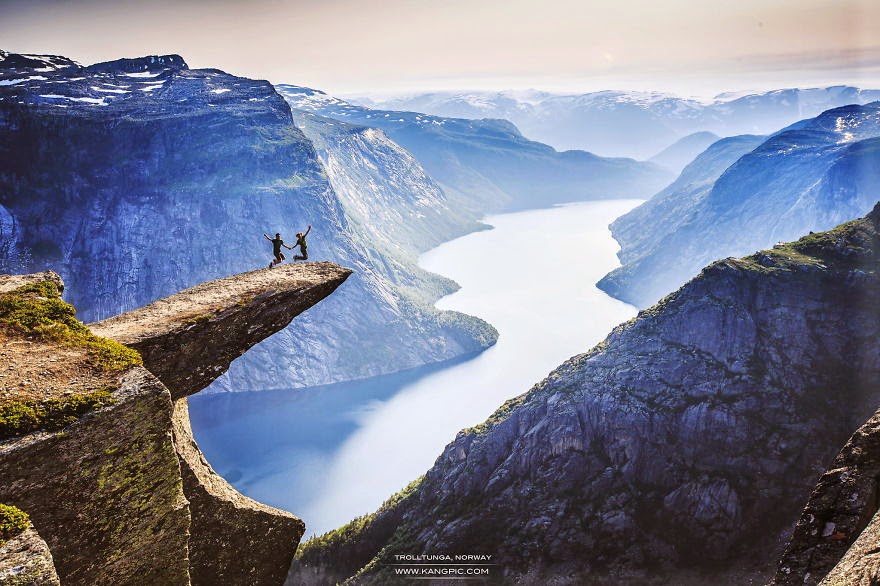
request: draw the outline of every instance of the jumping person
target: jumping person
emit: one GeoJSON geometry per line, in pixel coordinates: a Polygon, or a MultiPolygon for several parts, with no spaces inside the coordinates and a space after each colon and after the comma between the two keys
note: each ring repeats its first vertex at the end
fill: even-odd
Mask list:
{"type": "Polygon", "coordinates": [[[281,249],[282,246],[292,251],[295,248],[285,245],[281,237],[280,233],[276,233],[274,240],[264,233],[263,236],[273,244],[273,253],[275,258],[269,264],[269,268],[284,261],[286,257],[282,254],[281,249]]]}
{"type": "Polygon", "coordinates": [[[311,225],[309,225],[305,233],[296,233],[297,241],[293,248],[300,247],[301,255],[295,255],[293,258],[294,261],[299,260],[308,260],[306,237],[311,229],[311,225]]]}

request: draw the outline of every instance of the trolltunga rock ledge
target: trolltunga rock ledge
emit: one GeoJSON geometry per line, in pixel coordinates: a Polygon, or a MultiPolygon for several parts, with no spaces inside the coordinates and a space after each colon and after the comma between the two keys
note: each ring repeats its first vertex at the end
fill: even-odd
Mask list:
{"type": "MultiPolygon", "coordinates": [[[[61,582],[75,586],[163,584],[187,586],[241,586],[282,584],[305,527],[295,515],[262,504],[243,496],[213,471],[192,436],[186,399],[225,371],[237,355],[286,326],[297,315],[332,293],[352,272],[331,263],[308,263],[245,273],[205,283],[126,314],[94,324],[93,332],[129,345],[143,353],[144,367],[128,364],[104,372],[86,348],[68,347],[17,327],[0,328],[0,361],[20,354],[26,358],[21,364],[32,367],[39,356],[53,357],[38,370],[48,379],[38,381],[38,390],[54,389],[51,400],[69,402],[72,391],[109,392],[107,401],[57,427],[44,426],[14,434],[0,444],[0,501],[27,512],[49,552],[30,547],[19,552],[27,564],[43,567],[44,553],[50,556],[61,582]]],[[[65,304],[30,291],[16,292],[20,287],[48,281],[63,291],[63,281],[52,272],[31,275],[0,276],[0,290],[21,302],[65,304]]],[[[46,396],[18,396],[31,387],[17,387],[9,401],[44,400],[46,396]]],[[[0,572],[11,563],[14,570],[22,564],[0,552],[0,572]]]]}
{"type": "Polygon", "coordinates": [[[167,386],[175,400],[203,389],[227,370],[231,362],[259,342],[287,326],[292,319],[330,294],[353,272],[330,262],[293,264],[253,271],[203,283],[129,312],[87,325],[96,335],[113,339],[137,350],[142,355],[145,366],[167,386]]]}
{"type": "Polygon", "coordinates": [[[256,344],[287,326],[293,318],[332,293],[353,272],[332,262],[292,264],[240,274],[204,283],[130,312],[88,325],[96,335],[114,339],[139,351],[146,367],[166,385],[173,399],[172,422],[173,439],[191,519],[188,547],[190,580],[193,585],[281,584],[305,526],[296,516],[242,496],[211,468],[194,439],[188,413],[187,396],[201,390],[226,371],[232,361],[256,344]]]}

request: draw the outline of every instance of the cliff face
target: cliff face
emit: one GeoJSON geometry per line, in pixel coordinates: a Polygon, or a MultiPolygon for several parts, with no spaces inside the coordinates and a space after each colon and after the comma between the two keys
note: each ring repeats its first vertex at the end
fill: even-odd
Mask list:
{"type": "Polygon", "coordinates": [[[14,370],[5,370],[0,405],[0,501],[27,512],[50,551],[63,584],[281,584],[305,525],[296,517],[243,497],[212,471],[191,436],[185,396],[201,389],[255,342],[287,326],[295,315],[328,296],[351,272],[329,263],[308,263],[245,274],[205,284],[95,326],[95,330],[118,337],[143,350],[143,367],[141,355],[96,335],[74,319],[73,309],[58,298],[57,274],[0,278],[0,352],[14,370]],[[35,382],[18,366],[37,365],[35,382]],[[173,353],[177,348],[188,355],[184,365],[173,353]],[[190,377],[174,369],[189,369],[190,377]],[[219,341],[214,354],[210,344],[219,341]]]}
{"type": "Polygon", "coordinates": [[[342,122],[300,110],[293,110],[294,121],[314,146],[350,222],[359,226],[358,234],[365,236],[364,244],[376,249],[389,248],[397,250],[382,252],[387,256],[405,254],[413,264],[418,253],[425,251],[477,227],[477,215],[452,205],[447,196],[416,159],[379,129],[342,122]]]}
{"type": "Polygon", "coordinates": [[[796,526],[770,586],[829,584],[875,584],[880,578],[880,559],[877,554],[877,544],[880,537],[880,517],[877,513],[880,491],[880,410],[852,435],[815,486],[796,526]]]}
{"type": "MultiPolygon", "coordinates": [[[[359,268],[346,288],[326,305],[305,316],[299,327],[255,348],[218,387],[252,389],[315,385],[385,373],[448,359],[492,345],[497,334],[485,322],[459,314],[434,310],[431,303],[451,286],[424,278],[400,278],[411,270],[394,257],[368,252],[362,244],[372,238],[361,223],[351,223],[311,143],[294,124],[289,107],[268,82],[236,77],[217,70],[190,70],[179,56],[145,57],[83,67],[62,58],[26,59],[7,54],[0,64],[0,197],[0,268],[33,271],[55,267],[69,285],[67,297],[87,320],[100,320],[202,282],[268,265],[272,250],[261,234],[280,232],[291,244],[295,233],[312,224],[309,252],[313,257],[359,268]]],[[[388,213],[400,212],[408,223],[424,226],[426,221],[412,216],[403,202],[387,199],[388,213]]],[[[442,199],[429,201],[435,217],[445,212],[442,199]]],[[[471,226],[450,218],[450,230],[465,231],[471,226]]],[[[427,200],[437,195],[422,191],[427,200]]]]}
{"type": "Polygon", "coordinates": [[[643,206],[615,221],[614,236],[620,240],[623,266],[608,274],[598,285],[609,294],[645,308],[684,283],[709,262],[731,255],[739,255],[795,238],[810,231],[826,230],[848,219],[866,214],[871,209],[880,185],[880,126],[878,122],[879,102],[859,106],[847,106],[829,110],[812,119],[803,120],[754,145],[740,139],[739,147],[726,149],[728,153],[741,155],[732,160],[711,155],[722,143],[716,143],[681,174],[699,173],[712,182],[695,190],[685,185],[663,191],[643,206]],[[726,162],[729,166],[719,169],[717,164],[726,162]]]}
{"type": "Polygon", "coordinates": [[[59,431],[34,433],[0,444],[0,501],[11,504],[27,512],[52,553],[59,577],[65,584],[146,583],[189,584],[187,545],[190,517],[170,432],[172,403],[167,390],[143,368],[136,368],[120,377],[117,389],[112,392],[113,404],[87,415],[59,431]]]}
{"type": "Polygon", "coordinates": [[[614,330],[602,344],[562,365],[529,392],[507,402],[487,422],[457,435],[414,491],[377,515],[306,544],[296,569],[302,576],[334,570],[325,560],[346,560],[341,570],[349,577],[371,562],[358,583],[382,582],[395,553],[493,554],[499,572],[509,580],[519,576],[530,582],[640,584],[667,579],[738,584],[769,574],[787,532],[820,470],[854,427],[877,407],[880,370],[880,265],[880,205],[868,217],[752,256],[715,262],[677,292],[614,330]]]}

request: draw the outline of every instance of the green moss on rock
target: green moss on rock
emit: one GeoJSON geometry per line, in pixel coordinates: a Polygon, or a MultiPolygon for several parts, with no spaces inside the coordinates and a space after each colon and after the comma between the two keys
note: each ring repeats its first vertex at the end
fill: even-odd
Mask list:
{"type": "Polygon", "coordinates": [[[23,435],[39,430],[51,431],[61,429],[74,422],[88,412],[113,403],[111,389],[100,389],[89,393],[75,394],[60,398],[54,398],[42,401],[13,401],[0,406],[0,441],[23,435]]]}
{"type": "Polygon", "coordinates": [[[76,312],[73,306],[63,301],[55,283],[46,281],[26,285],[12,291],[0,294],[0,323],[20,334],[46,342],[55,342],[86,349],[95,365],[104,370],[112,372],[121,371],[134,366],[143,364],[141,357],[136,351],[112,340],[95,336],[86,326],[76,319],[76,312]]]}
{"type": "Polygon", "coordinates": [[[507,400],[485,421],[470,428],[464,430],[460,433],[470,434],[484,435],[494,426],[504,421],[521,405],[527,400],[529,393],[525,393],[507,400]]]}
{"type": "Polygon", "coordinates": [[[208,322],[212,318],[212,314],[200,314],[183,320],[183,324],[189,326],[208,322]]]}
{"type": "Polygon", "coordinates": [[[25,531],[30,526],[30,520],[28,514],[13,506],[0,504],[0,544],[25,531]]]}

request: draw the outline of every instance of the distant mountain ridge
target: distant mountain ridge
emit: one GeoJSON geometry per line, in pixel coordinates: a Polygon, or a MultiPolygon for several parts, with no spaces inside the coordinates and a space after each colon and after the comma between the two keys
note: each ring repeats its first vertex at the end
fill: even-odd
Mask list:
{"type": "Polygon", "coordinates": [[[797,122],[756,144],[753,139],[727,139],[717,142],[685,169],[678,181],[612,224],[612,232],[621,245],[619,256],[624,265],[603,277],[598,286],[613,296],[644,308],[679,287],[709,262],[796,238],[798,234],[828,229],[850,217],[861,215],[870,210],[880,190],[880,101],[865,105],[853,105],[828,110],[816,117],[797,122]],[[720,159],[712,155],[723,145],[730,156],[720,159]],[[687,177],[703,176],[700,185],[690,184],[687,177]],[[736,140],[740,147],[731,148],[736,140]]]}
{"type": "Polygon", "coordinates": [[[416,112],[376,110],[356,105],[313,89],[283,84],[276,86],[292,108],[351,124],[378,128],[412,154],[452,199],[456,206],[481,212],[546,207],[554,204],[593,199],[643,198],[664,186],[673,178],[672,173],[653,164],[618,158],[605,158],[583,151],[558,152],[548,145],[526,139],[510,121],[498,119],[470,120],[429,115],[416,112]]]}
{"type": "Polygon", "coordinates": [[[703,151],[722,137],[706,131],[700,131],[683,137],[648,160],[673,171],[679,173],[703,151]]]}
{"type": "Polygon", "coordinates": [[[705,130],[721,136],[748,134],[769,134],[798,120],[815,116],[825,110],[851,104],[864,104],[880,99],[880,90],[858,88],[850,86],[832,86],[821,88],[794,88],[769,91],[722,94],[707,102],[660,92],[616,91],[601,91],[582,94],[557,94],[535,91],[481,92],[438,92],[378,100],[363,99],[354,101],[377,109],[412,110],[443,116],[470,118],[504,118],[513,122],[528,138],[549,144],[559,149],[582,149],[604,156],[619,156],[647,159],[686,135],[705,130]]]}

